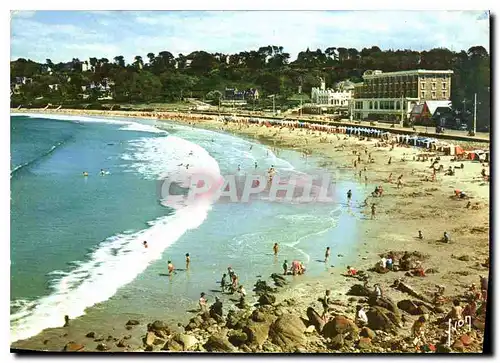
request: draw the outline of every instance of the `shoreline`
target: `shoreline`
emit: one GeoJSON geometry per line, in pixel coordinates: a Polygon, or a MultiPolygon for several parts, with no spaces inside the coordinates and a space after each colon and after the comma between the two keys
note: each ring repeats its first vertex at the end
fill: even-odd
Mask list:
{"type": "MultiPolygon", "coordinates": [[[[357,250],[360,260],[354,267],[365,270],[376,262],[379,254],[393,249],[426,252],[430,256],[424,261],[426,269],[439,269],[438,273],[428,274],[426,278],[410,278],[412,286],[429,291],[437,284],[446,284],[446,293],[459,294],[467,283],[477,282],[477,274],[475,266],[459,266],[468,273],[457,278],[455,272],[459,261],[449,254],[472,255],[478,262],[485,259],[489,253],[488,246],[488,201],[489,185],[478,185],[473,176],[479,174],[480,165],[467,161],[465,169],[457,171],[455,180],[448,180],[440,173],[437,182],[426,182],[422,178],[429,175],[428,168],[429,162],[418,162],[411,160],[412,155],[420,155],[422,150],[400,146],[391,151],[388,146],[376,147],[375,142],[337,135],[298,129],[294,130],[245,124],[230,123],[226,125],[212,119],[197,120],[191,115],[173,121],[205,128],[228,132],[273,143],[277,147],[308,153],[313,153],[325,160],[325,169],[329,168],[332,159],[341,160],[343,167],[357,172],[360,168],[353,168],[353,150],[363,151],[367,147],[374,156],[376,163],[367,163],[363,160],[363,166],[367,168],[366,174],[370,182],[382,183],[384,187],[384,198],[367,197],[377,203],[377,215],[375,221],[366,220],[360,223],[360,234],[365,236],[363,246],[357,250]],[[471,215],[449,214],[446,210],[464,210],[463,202],[449,199],[455,184],[472,195],[474,203],[479,202],[479,208],[471,215]],[[444,245],[434,242],[441,236],[443,227],[448,229],[457,244],[444,245]],[[387,183],[388,173],[404,174],[404,185],[401,190],[395,187],[395,182],[387,183]],[[425,242],[415,239],[416,231],[426,225],[425,242]],[[386,162],[390,156],[395,160],[389,167],[386,162]],[[463,229],[463,225],[475,226],[469,230],[463,229]],[[442,216],[444,221],[435,218],[436,214],[442,216]],[[479,232],[469,232],[475,228],[480,228],[479,232]],[[407,161],[399,161],[405,153],[405,157],[407,161]],[[470,239],[477,243],[471,246],[470,239]],[[387,225],[391,225],[391,230],[387,231],[387,225]],[[328,142],[321,141],[325,136],[328,142]],[[460,209],[455,208],[460,203],[460,209]]],[[[300,285],[277,294],[278,304],[290,298],[299,302],[295,307],[299,315],[304,315],[304,310],[314,302],[316,310],[321,305],[316,300],[331,284],[340,285],[345,292],[353,280],[340,276],[336,270],[332,280],[331,272],[320,278],[303,275],[300,285]]],[[[392,272],[387,274],[370,276],[370,283],[379,282],[385,290],[390,290],[388,285],[404,274],[392,272]]],[[[91,113],[77,112],[71,114],[109,116],[109,111],[97,111],[91,113]]],[[[110,115],[151,119],[156,117],[136,114],[118,115],[118,111],[110,115]]],[[[348,304],[347,295],[333,296],[342,299],[348,304]]],[[[449,157],[442,156],[443,163],[450,164],[449,157]]],[[[402,295],[394,291],[391,296],[401,299],[402,295]]],[[[408,334],[408,328],[401,331],[408,334]]],[[[46,110],[50,113],[65,114],[46,110]]],[[[366,158],[361,152],[361,157],[366,158]]]]}

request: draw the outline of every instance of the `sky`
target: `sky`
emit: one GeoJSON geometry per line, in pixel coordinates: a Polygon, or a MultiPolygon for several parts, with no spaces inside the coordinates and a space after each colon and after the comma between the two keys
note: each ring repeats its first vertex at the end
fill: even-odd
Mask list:
{"type": "Polygon", "coordinates": [[[40,62],[50,59],[54,62],[69,61],[73,58],[86,59],[92,57],[113,59],[116,55],[123,55],[127,63],[131,63],[136,55],[140,55],[145,59],[148,52],[170,51],[175,57],[180,53],[186,55],[193,51],[200,50],[230,54],[257,49],[262,46],[273,45],[283,46],[294,61],[299,52],[307,48],[324,50],[328,47],[364,48],[376,45],[382,49],[401,49],[424,50],[439,47],[445,47],[454,51],[467,50],[472,46],[481,45],[489,51],[489,13],[485,11],[13,11],[11,15],[11,59],[24,58],[40,62]]]}

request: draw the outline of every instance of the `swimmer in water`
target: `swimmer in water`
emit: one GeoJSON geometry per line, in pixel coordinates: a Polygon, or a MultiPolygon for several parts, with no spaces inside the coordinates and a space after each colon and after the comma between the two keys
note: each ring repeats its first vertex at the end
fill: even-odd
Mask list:
{"type": "Polygon", "coordinates": [[[83,174],[84,177],[88,177],[88,172],[84,171],[83,174]]]}
{"type": "Polygon", "coordinates": [[[193,155],[193,152],[191,150],[189,153],[189,156],[193,155]]]}
{"type": "Polygon", "coordinates": [[[249,149],[250,150],[252,150],[253,146],[252,144],[249,149]]]}
{"type": "Polygon", "coordinates": [[[257,169],[257,162],[255,162],[254,165],[255,169],[257,169]]]}
{"type": "Polygon", "coordinates": [[[238,171],[240,171],[241,170],[240,165],[239,163],[238,165],[238,171]]]}
{"type": "Polygon", "coordinates": [[[186,169],[189,169],[189,164],[187,164],[186,167],[186,169]]]}
{"type": "Polygon", "coordinates": [[[143,244],[144,248],[148,248],[148,244],[147,241],[144,241],[143,244]]]}
{"type": "Polygon", "coordinates": [[[102,170],[101,168],[100,175],[103,176],[106,174],[106,173],[103,168],[102,170]]]}

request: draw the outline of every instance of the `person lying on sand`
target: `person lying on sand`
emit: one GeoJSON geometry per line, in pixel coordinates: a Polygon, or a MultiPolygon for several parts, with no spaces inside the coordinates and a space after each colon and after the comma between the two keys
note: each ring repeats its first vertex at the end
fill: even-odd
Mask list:
{"type": "Polygon", "coordinates": [[[357,274],[357,270],[350,266],[347,266],[347,268],[346,275],[351,276],[356,276],[357,274]]]}

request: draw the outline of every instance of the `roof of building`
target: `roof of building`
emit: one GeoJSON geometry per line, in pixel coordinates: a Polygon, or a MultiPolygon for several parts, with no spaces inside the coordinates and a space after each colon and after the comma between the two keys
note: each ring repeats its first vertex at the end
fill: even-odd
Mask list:
{"type": "Polygon", "coordinates": [[[435,115],[434,114],[437,108],[446,107],[451,107],[451,101],[445,100],[443,101],[426,101],[427,106],[431,115],[435,115]]]}
{"type": "Polygon", "coordinates": [[[424,104],[416,104],[411,111],[411,114],[421,114],[423,109],[424,104]]]}
{"type": "Polygon", "coordinates": [[[425,74],[453,74],[453,70],[433,70],[418,69],[414,70],[411,70],[391,72],[384,72],[377,70],[372,71],[368,70],[364,72],[363,76],[364,80],[366,78],[370,79],[373,78],[378,78],[390,76],[408,75],[425,74]]]}

